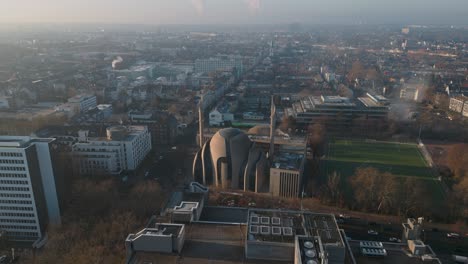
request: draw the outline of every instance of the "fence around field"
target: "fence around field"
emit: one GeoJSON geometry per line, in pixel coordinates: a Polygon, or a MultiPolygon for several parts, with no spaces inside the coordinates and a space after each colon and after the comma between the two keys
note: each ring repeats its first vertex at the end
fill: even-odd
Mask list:
{"type": "Polygon", "coordinates": [[[440,176],[439,173],[434,165],[436,163],[434,163],[431,155],[424,143],[419,138],[418,143],[418,147],[423,156],[427,163],[430,167],[433,174],[434,178],[440,182],[440,185],[444,194],[445,197],[450,190],[446,183],[442,180],[440,180],[440,176]]]}
{"type": "Polygon", "coordinates": [[[418,140],[418,147],[423,156],[427,163],[432,169],[434,165],[434,163],[430,154],[425,145],[422,141],[423,140],[418,140]]]}

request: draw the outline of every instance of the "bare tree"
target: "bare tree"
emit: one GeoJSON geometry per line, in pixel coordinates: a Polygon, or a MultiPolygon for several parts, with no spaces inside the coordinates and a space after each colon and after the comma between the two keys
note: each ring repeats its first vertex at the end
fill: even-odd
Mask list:
{"type": "Polygon", "coordinates": [[[283,117],[282,121],[279,127],[281,130],[287,133],[291,133],[295,131],[296,127],[296,120],[294,117],[290,116],[287,116],[283,117]]]}
{"type": "Polygon", "coordinates": [[[341,175],[335,171],[330,175],[328,175],[327,183],[327,187],[328,195],[330,198],[330,202],[334,203],[336,206],[342,197],[341,190],[342,186],[341,185],[341,175]]]}
{"type": "Polygon", "coordinates": [[[468,146],[466,145],[468,144],[457,144],[452,146],[449,150],[447,154],[447,161],[449,166],[457,179],[463,179],[463,178],[468,176],[468,153],[466,150],[468,146]]]}
{"type": "Polygon", "coordinates": [[[325,141],[326,137],[326,130],[325,125],[324,125],[320,123],[316,123],[308,126],[308,145],[310,145],[313,149],[314,156],[319,156],[322,154],[323,150],[323,145],[325,141]]]}
{"type": "Polygon", "coordinates": [[[395,204],[398,185],[395,176],[389,173],[383,173],[372,167],[365,168],[358,168],[353,176],[350,180],[351,185],[353,188],[354,197],[357,203],[358,207],[368,210],[378,212],[391,212],[395,204]]]}
{"type": "Polygon", "coordinates": [[[355,61],[352,66],[352,67],[348,73],[347,75],[347,79],[349,82],[353,82],[356,79],[362,79],[365,77],[366,71],[364,67],[360,61],[355,61]]]}

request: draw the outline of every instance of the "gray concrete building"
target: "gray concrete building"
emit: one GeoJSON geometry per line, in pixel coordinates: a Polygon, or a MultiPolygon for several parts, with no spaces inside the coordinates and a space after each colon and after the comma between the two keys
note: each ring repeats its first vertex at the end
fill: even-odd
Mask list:
{"type": "Polygon", "coordinates": [[[61,221],[56,175],[53,165],[51,144],[55,139],[8,136],[0,136],[0,229],[6,231],[7,236],[14,241],[21,241],[30,242],[36,247],[40,247],[48,225],[59,225],[61,221]]]}

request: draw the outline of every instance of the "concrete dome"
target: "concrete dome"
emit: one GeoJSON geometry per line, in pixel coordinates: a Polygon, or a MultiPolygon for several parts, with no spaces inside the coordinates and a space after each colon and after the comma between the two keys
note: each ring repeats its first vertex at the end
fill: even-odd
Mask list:
{"type": "Polygon", "coordinates": [[[216,176],[215,181],[218,186],[237,188],[239,188],[239,179],[242,174],[242,165],[248,156],[251,142],[247,135],[239,129],[231,128],[227,128],[219,131],[212,137],[210,144],[210,150],[213,163],[214,172],[216,176]]]}
{"type": "Polygon", "coordinates": [[[245,132],[235,128],[226,128],[220,130],[210,139],[205,143],[195,157],[194,161],[193,174],[196,180],[204,184],[212,184],[218,187],[249,190],[257,191],[259,184],[263,185],[266,181],[263,174],[263,167],[266,161],[263,153],[257,149],[245,132]]]}

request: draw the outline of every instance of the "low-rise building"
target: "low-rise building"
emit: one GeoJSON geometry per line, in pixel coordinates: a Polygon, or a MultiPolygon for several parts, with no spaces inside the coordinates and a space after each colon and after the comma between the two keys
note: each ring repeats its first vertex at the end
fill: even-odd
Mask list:
{"type": "Polygon", "coordinates": [[[335,96],[308,96],[301,99],[297,102],[293,103],[291,108],[286,108],[284,115],[296,118],[297,124],[303,127],[306,127],[311,124],[320,123],[325,125],[330,132],[337,131],[341,131],[367,122],[378,121],[387,121],[389,109],[387,103],[383,96],[378,97],[368,94],[364,97],[359,97],[355,101],[345,97],[335,96]]]}
{"type": "Polygon", "coordinates": [[[468,97],[462,96],[457,96],[459,97],[454,97],[450,98],[449,107],[449,109],[455,112],[460,113],[464,116],[467,117],[468,117],[468,97]]]}
{"type": "Polygon", "coordinates": [[[0,108],[3,108],[7,109],[11,107],[10,104],[10,102],[12,98],[10,97],[0,96],[0,108]]]}
{"type": "Polygon", "coordinates": [[[243,115],[243,119],[248,120],[264,120],[265,118],[264,114],[255,112],[244,112],[243,115]]]}
{"type": "Polygon", "coordinates": [[[419,99],[419,89],[415,87],[405,87],[407,88],[402,88],[400,91],[400,98],[404,100],[414,101],[418,101],[419,99]]]}
{"type": "Polygon", "coordinates": [[[345,263],[345,244],[343,240],[334,216],[327,214],[321,214],[304,211],[287,211],[279,210],[251,209],[248,214],[247,225],[247,233],[245,241],[245,252],[246,258],[257,260],[284,261],[293,262],[297,254],[297,250],[304,250],[294,248],[302,243],[295,243],[298,235],[302,241],[303,236],[309,237],[320,236],[320,245],[314,256],[309,251],[310,258],[316,260],[328,258],[328,263],[345,263]]]}
{"type": "Polygon", "coordinates": [[[97,105],[97,108],[102,114],[103,119],[106,119],[111,117],[113,113],[113,108],[111,104],[101,104],[97,105]]]}
{"type": "Polygon", "coordinates": [[[219,109],[217,108],[215,109],[209,113],[209,125],[212,126],[223,126],[229,122],[235,121],[234,120],[234,114],[224,110],[227,110],[225,109],[219,109]]]}
{"type": "Polygon", "coordinates": [[[229,103],[225,101],[223,101],[219,104],[218,104],[216,108],[209,113],[209,125],[212,126],[224,126],[228,124],[233,121],[234,121],[234,115],[233,113],[236,108],[236,107],[235,103],[229,103]]]}
{"type": "Polygon", "coordinates": [[[177,137],[177,133],[178,121],[173,115],[168,112],[156,111],[148,111],[144,112],[136,111],[130,111],[128,114],[131,123],[135,125],[143,125],[147,126],[150,133],[151,133],[152,145],[169,145],[174,143],[177,137]]]}
{"type": "Polygon", "coordinates": [[[138,167],[150,151],[152,147],[150,134],[146,126],[115,126],[107,128],[107,137],[103,138],[87,138],[86,133],[80,137],[80,142],[74,144],[72,150],[75,163],[75,168],[81,174],[85,175],[108,174],[117,174],[127,170],[131,171],[137,169],[138,167]]]}
{"type": "Polygon", "coordinates": [[[274,155],[272,162],[273,163],[270,169],[270,183],[269,190],[272,195],[277,196],[291,198],[296,198],[300,196],[302,192],[303,178],[303,174],[305,159],[305,154],[292,153],[280,152],[274,155]]]}
{"type": "Polygon", "coordinates": [[[156,223],[154,226],[142,229],[142,230],[135,234],[129,234],[126,239],[125,243],[127,254],[127,263],[132,263],[134,255],[138,252],[155,253],[180,253],[183,248],[185,240],[185,225],[181,224],[161,223],[156,223]]]}

